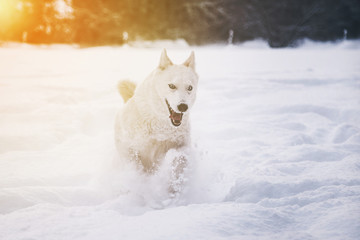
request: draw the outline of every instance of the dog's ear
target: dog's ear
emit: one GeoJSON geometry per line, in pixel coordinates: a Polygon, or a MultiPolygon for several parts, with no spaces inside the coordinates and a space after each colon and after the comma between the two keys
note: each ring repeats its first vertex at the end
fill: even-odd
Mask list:
{"type": "Polygon", "coordinates": [[[195,58],[194,51],[192,51],[190,57],[182,64],[184,65],[191,68],[195,71],[195,58]]]}
{"type": "Polygon", "coordinates": [[[167,53],[165,48],[164,48],[161,55],[159,66],[159,68],[163,70],[167,68],[168,66],[173,65],[173,64],[169,58],[168,59],[167,53]]]}

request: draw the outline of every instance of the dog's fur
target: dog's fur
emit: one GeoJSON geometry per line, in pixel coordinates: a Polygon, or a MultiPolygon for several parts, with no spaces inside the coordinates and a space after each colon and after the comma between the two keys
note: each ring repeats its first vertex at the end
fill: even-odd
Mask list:
{"type": "Polygon", "coordinates": [[[127,159],[131,159],[137,161],[142,166],[144,171],[149,172],[154,171],[164,157],[168,150],[173,149],[179,150],[187,146],[190,142],[190,131],[189,112],[195,100],[198,81],[198,76],[195,71],[195,64],[194,53],[192,52],[189,58],[181,65],[176,65],[172,63],[164,49],[162,53],[159,65],[146,79],[137,86],[133,83],[127,80],[119,82],[118,87],[120,93],[125,103],[123,107],[117,114],[115,126],[115,138],[116,146],[121,156],[127,159]]]}

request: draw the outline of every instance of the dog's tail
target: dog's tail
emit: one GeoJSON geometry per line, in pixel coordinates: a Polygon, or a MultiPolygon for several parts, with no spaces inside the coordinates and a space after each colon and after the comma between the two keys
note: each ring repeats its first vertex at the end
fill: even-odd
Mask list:
{"type": "Polygon", "coordinates": [[[118,90],[123,99],[125,103],[134,95],[134,92],[136,88],[136,84],[134,82],[127,80],[122,80],[118,82],[118,90]]]}

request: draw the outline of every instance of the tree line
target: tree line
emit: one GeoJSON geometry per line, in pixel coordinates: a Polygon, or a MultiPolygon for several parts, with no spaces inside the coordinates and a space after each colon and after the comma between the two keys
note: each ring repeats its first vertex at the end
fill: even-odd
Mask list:
{"type": "Polygon", "coordinates": [[[84,45],[119,45],[136,40],[185,39],[188,43],[197,45],[213,43],[234,43],[257,39],[263,39],[268,42],[271,47],[283,47],[295,45],[299,39],[306,38],[321,41],[337,40],[344,38],[355,39],[360,37],[360,0],[180,0],[51,0],[8,0],[6,6],[0,4],[0,41],[14,41],[38,44],[47,43],[74,43],[84,45]]]}

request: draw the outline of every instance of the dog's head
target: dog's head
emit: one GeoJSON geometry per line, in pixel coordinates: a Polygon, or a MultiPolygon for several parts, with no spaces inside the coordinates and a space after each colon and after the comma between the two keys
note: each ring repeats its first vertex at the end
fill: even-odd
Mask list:
{"type": "Polygon", "coordinates": [[[162,103],[162,109],[158,109],[164,117],[168,117],[172,125],[176,127],[180,126],[182,124],[183,118],[188,113],[195,101],[198,81],[198,77],[195,71],[195,61],[194,52],[192,52],[190,56],[183,64],[177,65],[173,64],[168,57],[165,48],[162,53],[159,65],[154,78],[157,96],[162,103]]]}

